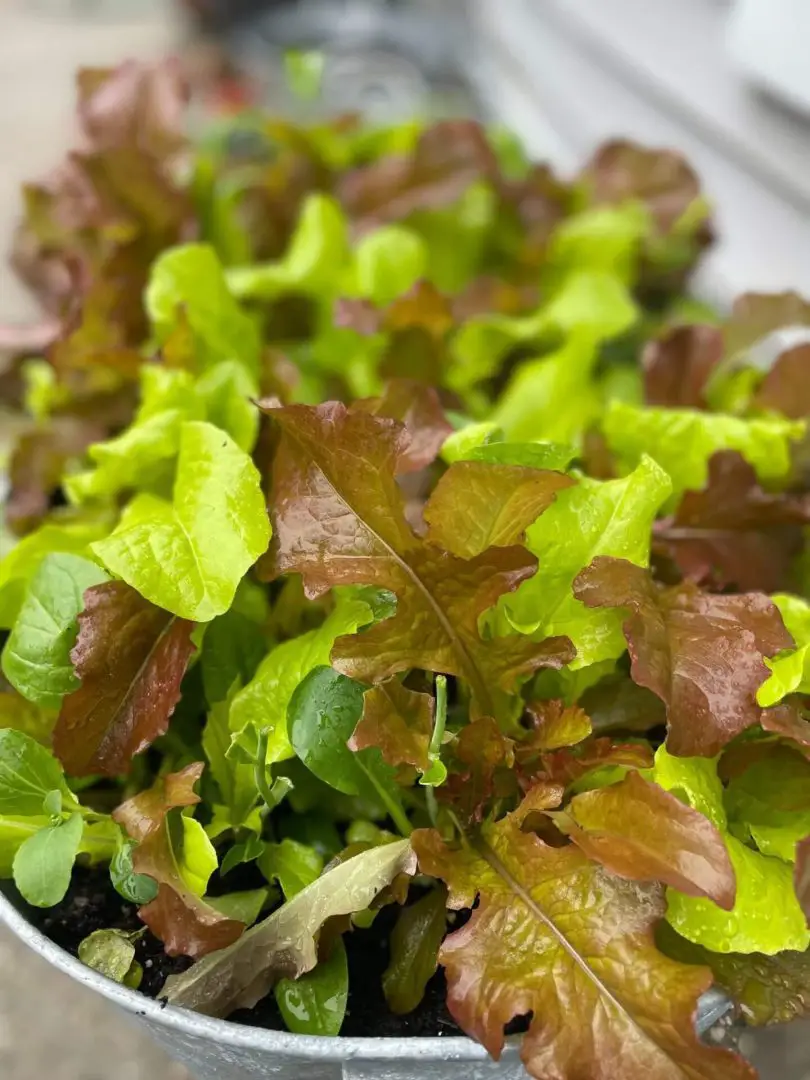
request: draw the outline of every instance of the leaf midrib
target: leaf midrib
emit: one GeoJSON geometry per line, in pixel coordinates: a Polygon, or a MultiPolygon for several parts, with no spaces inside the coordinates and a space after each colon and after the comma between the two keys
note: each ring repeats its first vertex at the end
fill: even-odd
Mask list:
{"type": "Polygon", "coordinates": [[[549,916],[545,913],[526,888],[514,877],[495,852],[480,836],[471,842],[474,849],[506,884],[537,920],[549,931],[565,952],[613,1008],[623,1016],[641,1036],[678,1069],[685,1078],[691,1076],[639,1023],[628,1009],[605,984],[549,916]]]}
{"type": "Polygon", "coordinates": [[[403,570],[420,592],[434,612],[453,649],[462,661],[462,665],[466,670],[466,676],[486,713],[494,715],[494,706],[485,681],[463,642],[454,631],[452,625],[428,588],[410,564],[387,542],[379,534],[355,508],[339,489],[327,470],[306,445],[289,427],[285,426],[284,431],[298,446],[308,458],[314,462],[327,481],[337,497],[354,517],[364,525],[393,561],[403,570]]]}

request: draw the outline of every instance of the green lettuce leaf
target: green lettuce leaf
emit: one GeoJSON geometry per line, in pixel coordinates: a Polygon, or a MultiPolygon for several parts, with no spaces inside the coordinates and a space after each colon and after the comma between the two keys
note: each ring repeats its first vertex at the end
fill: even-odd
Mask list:
{"type": "Polygon", "coordinates": [[[757,693],[757,702],[764,707],[773,706],[792,693],[810,694],[810,605],[800,598],[786,594],[776,594],[772,598],[780,612],[786,627],[793,637],[797,647],[765,662],[772,673],[757,693]]]}
{"type": "Polygon", "coordinates": [[[348,227],[343,211],[335,200],[328,195],[312,194],[305,200],[297,226],[286,254],[279,262],[234,268],[227,272],[227,283],[234,296],[244,299],[272,299],[284,293],[300,293],[318,298],[335,293],[346,265],[348,256],[348,227]]]}
{"type": "Polygon", "coordinates": [[[109,580],[108,576],[97,564],[71,554],[52,554],[45,557],[31,581],[23,605],[2,653],[2,669],[7,679],[25,698],[43,708],[58,709],[64,696],[79,688],[79,679],[75,674],[70,654],[77,637],[77,618],[84,607],[84,594],[86,590],[109,580]]]}
{"type": "Polygon", "coordinates": [[[47,522],[21,540],[0,561],[0,628],[12,629],[21,608],[28,586],[46,555],[53,553],[68,553],[83,557],[90,557],[90,544],[109,534],[110,526],[106,519],[100,519],[60,524],[47,522]]]}
{"type": "Polygon", "coordinates": [[[269,731],[267,763],[271,764],[291,758],[294,753],[288,737],[287,720],[287,707],[296,687],[314,668],[328,664],[331,651],[336,639],[342,635],[355,633],[360,627],[372,621],[371,608],[362,600],[342,598],[321,626],[274,648],[263,660],[250,683],[235,695],[230,708],[229,722],[233,738],[233,754],[246,761],[254,761],[258,748],[260,731],[269,731]]]}
{"type": "Polygon", "coordinates": [[[243,312],[230,293],[223,269],[213,248],[202,244],[189,244],[165,251],[154,263],[145,297],[145,302],[157,343],[163,346],[182,318],[190,333],[198,372],[205,371],[222,360],[236,360],[254,375],[258,375],[261,347],[259,332],[252,318],[243,312]]]}
{"type": "Polygon", "coordinates": [[[500,633],[514,630],[540,638],[556,635],[569,636],[578,653],[571,666],[576,669],[620,656],[625,649],[621,612],[587,608],[572,595],[572,584],[578,573],[599,555],[613,555],[643,566],[648,564],[652,521],[672,490],[667,476],[652,459],[644,457],[634,472],[621,479],[603,482],[581,476],[577,485],[559,492],[555,501],[527,531],[527,547],[538,557],[539,569],[531,579],[500,600],[494,625],[500,633]]]}
{"type": "Polygon", "coordinates": [[[119,525],[108,538],[92,545],[93,552],[110,572],[120,577],[151,602],[182,618],[205,623],[229,610],[241,578],[269,545],[270,527],[257,470],[247,455],[224,433],[207,423],[194,422],[182,425],[177,473],[172,503],[147,495],[138,496],[128,507],[119,525]]]}
{"type": "Polygon", "coordinates": [[[800,439],[805,429],[804,423],[775,418],[746,420],[733,416],[684,409],[642,408],[614,400],[609,406],[604,421],[604,432],[610,447],[624,463],[632,468],[646,452],[670,475],[675,492],[702,489],[707,484],[709,459],[720,450],[738,450],[765,482],[783,479],[791,469],[790,450],[792,441],[800,439]]]}
{"type": "Polygon", "coordinates": [[[662,748],[656,754],[653,779],[707,817],[720,831],[728,850],[737,879],[737,897],[733,908],[727,912],[708,899],[687,896],[671,888],[667,889],[667,920],[682,937],[713,952],[760,953],[770,956],[787,949],[803,951],[810,946],[810,932],[794,891],[792,869],[783,862],[750,849],[728,831],[723,803],[723,788],[717,777],[716,761],[704,758],[675,758],[662,748]]]}

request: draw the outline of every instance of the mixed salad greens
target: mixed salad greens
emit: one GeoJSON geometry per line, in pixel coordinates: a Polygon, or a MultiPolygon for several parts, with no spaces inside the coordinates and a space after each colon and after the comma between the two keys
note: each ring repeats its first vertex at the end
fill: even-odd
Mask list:
{"type": "MultiPolygon", "coordinates": [[[[2,332],[2,400],[29,413],[31,423],[10,450],[0,581],[3,686],[0,695],[0,871],[31,906],[52,907],[65,898],[76,861],[101,867],[169,954],[197,961],[164,987],[169,1002],[223,1018],[273,992],[291,1031],[338,1034],[349,993],[343,936],[372,923],[383,905],[400,905],[382,989],[389,1010],[409,1013],[441,964],[453,1018],[497,1058],[511,1020],[531,1014],[521,1048],[535,1078],[751,1077],[751,1068],[731,1052],[701,1044],[692,1027],[698,997],[714,982],[730,991],[749,1024],[782,1022],[805,1012],[810,984],[810,729],[803,695],[810,693],[809,441],[810,305],[794,294],[744,296],[723,321],[683,291],[711,236],[708,205],[692,170],[677,154],[611,142],[569,183],[528,160],[513,137],[461,120],[368,131],[353,117],[301,127],[267,116],[237,116],[190,146],[184,135],[185,88],[175,67],[130,65],[79,74],[80,145],[50,178],[28,186],[13,261],[44,307],[40,326],[2,332]],[[263,888],[228,888],[249,867],[263,888]]],[[[140,981],[133,937],[113,925],[82,943],[82,959],[132,987],[140,981]]]]}

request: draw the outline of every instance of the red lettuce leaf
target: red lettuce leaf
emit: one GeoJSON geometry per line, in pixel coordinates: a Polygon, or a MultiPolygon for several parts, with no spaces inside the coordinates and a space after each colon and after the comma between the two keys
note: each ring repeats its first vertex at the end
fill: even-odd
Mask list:
{"type": "Polygon", "coordinates": [[[538,668],[566,664],[574,655],[568,639],[550,639],[538,644],[516,635],[483,642],[477,626],[480,615],[534,572],[537,562],[522,547],[493,548],[471,560],[463,560],[419,538],[407,522],[395,472],[409,445],[407,433],[401,424],[332,402],[318,407],[298,406],[268,409],[281,430],[274,466],[270,504],[274,533],[269,555],[259,564],[263,575],[272,579],[286,573],[301,573],[308,598],[315,598],[336,585],[364,584],[386,589],[397,595],[397,613],[359,634],[338,638],[331,654],[334,668],[359,681],[378,682],[411,667],[459,676],[469,685],[476,715],[495,715],[503,710],[503,696],[514,692],[519,682],[538,668]]]}
{"type": "Polygon", "coordinates": [[[757,691],[770,672],[763,660],[794,644],[770,598],[758,593],[719,596],[703,594],[690,585],[667,590],[656,585],[648,571],[624,560],[600,556],[574,582],[574,595],[589,607],[627,607],[631,613],[624,626],[635,681],[653,691],[666,704],[668,728],[667,748],[674,754],[685,756],[714,756],[738,734],[759,722],[761,711],[756,700],[757,691]]]}
{"type": "Polygon", "coordinates": [[[737,451],[723,451],[710,458],[708,481],[704,490],[686,492],[675,514],[656,524],[654,531],[654,550],[673,559],[685,578],[716,589],[732,586],[744,591],[774,592],[785,587],[793,559],[801,550],[804,526],[810,523],[810,495],[766,492],[758,483],[755,471],[737,451]]]}
{"type": "Polygon", "coordinates": [[[191,639],[193,624],[177,618],[153,605],[124,583],[115,581],[91,588],[85,594],[85,609],[79,617],[79,633],[71,658],[82,686],[64,699],[54,735],[54,751],[70,776],[85,776],[99,774],[114,776],[127,772],[133,758],[167,730],[169,720],[180,697],[180,684],[194,649],[191,639]]]}

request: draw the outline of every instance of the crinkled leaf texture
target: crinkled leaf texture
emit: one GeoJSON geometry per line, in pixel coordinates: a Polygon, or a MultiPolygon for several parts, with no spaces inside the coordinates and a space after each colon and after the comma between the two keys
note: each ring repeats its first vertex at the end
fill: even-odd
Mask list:
{"type": "Polygon", "coordinates": [[[280,442],[273,467],[272,515],[275,538],[264,568],[271,578],[290,571],[302,574],[307,595],[314,598],[337,584],[368,584],[389,590],[397,596],[397,613],[357,635],[337,638],[331,656],[333,666],[344,674],[365,682],[377,682],[406,669],[417,668],[461,676],[471,689],[474,711],[493,716],[502,710],[503,697],[540,666],[559,666],[571,660],[574,653],[566,639],[551,639],[539,644],[514,636],[484,643],[478,631],[478,617],[535,570],[535,560],[519,547],[492,548],[473,559],[463,560],[417,537],[406,519],[394,473],[408,443],[408,434],[399,423],[332,403],[317,407],[297,406],[267,409],[280,428],[280,442]]]}
{"type": "Polygon", "coordinates": [[[765,491],[757,481],[756,472],[737,451],[724,451],[711,456],[708,467],[708,482],[704,490],[686,492],[675,514],[655,526],[655,550],[670,556],[686,578],[719,590],[732,586],[742,591],[757,590],[772,592],[784,586],[792,560],[801,550],[804,528],[810,521],[810,496],[789,493],[776,494],[765,491]]]}
{"type": "Polygon", "coordinates": [[[575,481],[561,473],[518,466],[494,464],[475,461],[453,463],[436,486],[425,514],[429,541],[462,558],[474,558],[493,546],[504,547],[523,542],[526,528],[535,522],[554,500],[558,492],[574,485],[575,481]]]}
{"type": "Polygon", "coordinates": [[[687,895],[670,887],[667,891],[667,921],[685,938],[714,952],[775,955],[785,950],[805,950],[810,944],[810,935],[794,891],[791,869],[787,864],[754,851],[729,832],[723,800],[723,787],[718,778],[716,761],[705,758],[673,757],[663,747],[657,751],[653,776],[656,783],[677,795],[711,822],[722,836],[732,864],[737,883],[736,901],[730,910],[724,910],[709,899],[687,895]]]}
{"type": "Polygon", "coordinates": [[[138,496],[127,508],[118,526],[109,537],[92,545],[92,550],[110,572],[124,580],[151,602],[181,618],[206,623],[229,609],[243,575],[267,548],[271,533],[258,473],[248,455],[237,446],[228,435],[206,422],[189,422],[182,425],[177,472],[172,503],[149,495],[138,496]]]}
{"type": "Polygon", "coordinates": [[[182,318],[187,324],[192,336],[195,356],[199,369],[203,371],[222,360],[237,360],[253,373],[258,374],[261,344],[257,327],[252,318],[242,311],[229,292],[222,267],[213,248],[204,244],[189,244],[168,249],[154,262],[145,296],[145,302],[158,343],[163,344],[182,318]]]}
{"type": "Polygon", "coordinates": [[[198,822],[178,814],[179,808],[193,806],[201,801],[193,789],[203,770],[202,763],[195,763],[176,773],[165,776],[153,787],[122,804],[114,813],[114,818],[138,844],[133,853],[133,865],[136,872],[152,878],[160,885],[157,898],[139,909],[139,916],[162,942],[168,955],[186,955],[196,958],[231,945],[246,929],[243,923],[226,917],[200,898],[217,858],[198,822]]]}
{"type": "Polygon", "coordinates": [[[685,409],[643,408],[614,400],[608,407],[604,422],[604,432],[610,447],[623,462],[633,465],[645,454],[649,454],[669,474],[676,492],[702,489],[707,482],[709,461],[716,452],[735,449],[746,459],[762,481],[776,481],[786,477],[791,467],[790,444],[804,435],[805,423],[776,418],[747,420],[734,416],[685,409]]]}
{"type": "Polygon", "coordinates": [[[429,695],[410,690],[397,679],[392,678],[366,691],[363,698],[363,712],[349,743],[351,750],[360,751],[369,748],[379,748],[384,761],[390,766],[410,765],[425,773],[429,767],[429,746],[433,729],[434,701],[429,695]]]}
{"type": "Polygon", "coordinates": [[[582,477],[577,485],[560,492],[554,502],[527,531],[527,546],[538,558],[539,570],[513,594],[499,601],[496,626],[501,633],[512,628],[539,638],[549,635],[569,636],[578,651],[572,667],[584,667],[602,660],[613,659],[622,654],[621,621],[614,613],[590,610],[572,594],[573,578],[597,556],[613,556],[646,567],[649,557],[651,528],[655,515],[672,491],[668,476],[650,459],[645,457],[628,477],[604,482],[582,477]]]}
{"type": "Polygon", "coordinates": [[[485,828],[475,845],[452,852],[434,831],[420,830],[412,836],[421,871],[447,881],[452,909],[478,905],[466,925],[446,938],[439,957],[448,979],[448,1006],[455,1019],[497,1059],[504,1046],[504,1026],[515,1017],[534,1012],[522,1045],[522,1058],[530,1074],[541,1080],[615,1080],[636,1074],[652,1080],[671,1080],[676,1077],[742,1079],[752,1077],[752,1070],[734,1055],[701,1045],[692,1022],[699,997],[712,981],[708,969],[684,966],[667,959],[655,947],[651,931],[664,909],[660,886],[631,883],[610,874],[573,845],[555,849],[521,829],[521,811],[485,828]]]}
{"type": "Polygon", "coordinates": [[[670,885],[691,896],[707,897],[726,910],[733,909],[737,888],[734,871],[726,846],[718,829],[699,812],[684,804],[675,796],[631,771],[620,783],[575,796],[565,811],[555,815],[554,821],[589,856],[617,875],[638,881],[659,881],[670,885]]]}
{"type": "Polygon", "coordinates": [[[294,978],[314,968],[317,962],[317,937],[327,920],[365,910],[378,894],[402,874],[414,874],[416,859],[408,840],[402,840],[365,851],[340,864],[305,888],[261,923],[251,929],[234,945],[195,965],[186,974],[171,977],[163,990],[170,1004],[192,1009],[213,1016],[226,1016],[238,1008],[251,1008],[267,994],[281,977],[294,978]]]}
{"type": "Polygon", "coordinates": [[[58,709],[65,695],[77,689],[79,685],[71,660],[71,651],[76,639],[76,620],[84,605],[85,590],[108,581],[108,575],[96,564],[74,555],[65,553],[46,556],[30,583],[23,605],[2,653],[2,669],[7,679],[25,698],[43,708],[58,709]]]}
{"type": "Polygon", "coordinates": [[[810,690],[810,605],[800,598],[786,594],[775,594],[773,600],[781,614],[786,627],[792,636],[796,647],[769,661],[770,676],[758,691],[758,703],[764,707],[773,706],[792,693],[807,694],[810,690]]]}
{"type": "Polygon", "coordinates": [[[88,588],[79,620],[79,634],[70,656],[81,685],[64,699],[54,735],[54,750],[70,776],[105,775],[113,776],[127,772],[133,759],[167,730],[170,718],[180,698],[180,685],[195,648],[191,640],[193,625],[158,608],[121,581],[110,581],[88,588]]]}
{"type": "Polygon", "coordinates": [[[761,593],[716,596],[701,593],[690,585],[666,590],[655,584],[649,572],[622,559],[598,558],[575,579],[574,594],[589,607],[625,607],[632,613],[624,625],[635,682],[653,691],[666,704],[668,727],[667,748],[674,754],[685,756],[713,756],[737,735],[759,722],[761,712],[755,695],[769,672],[764,660],[793,644],[774,603],[761,593]]]}

